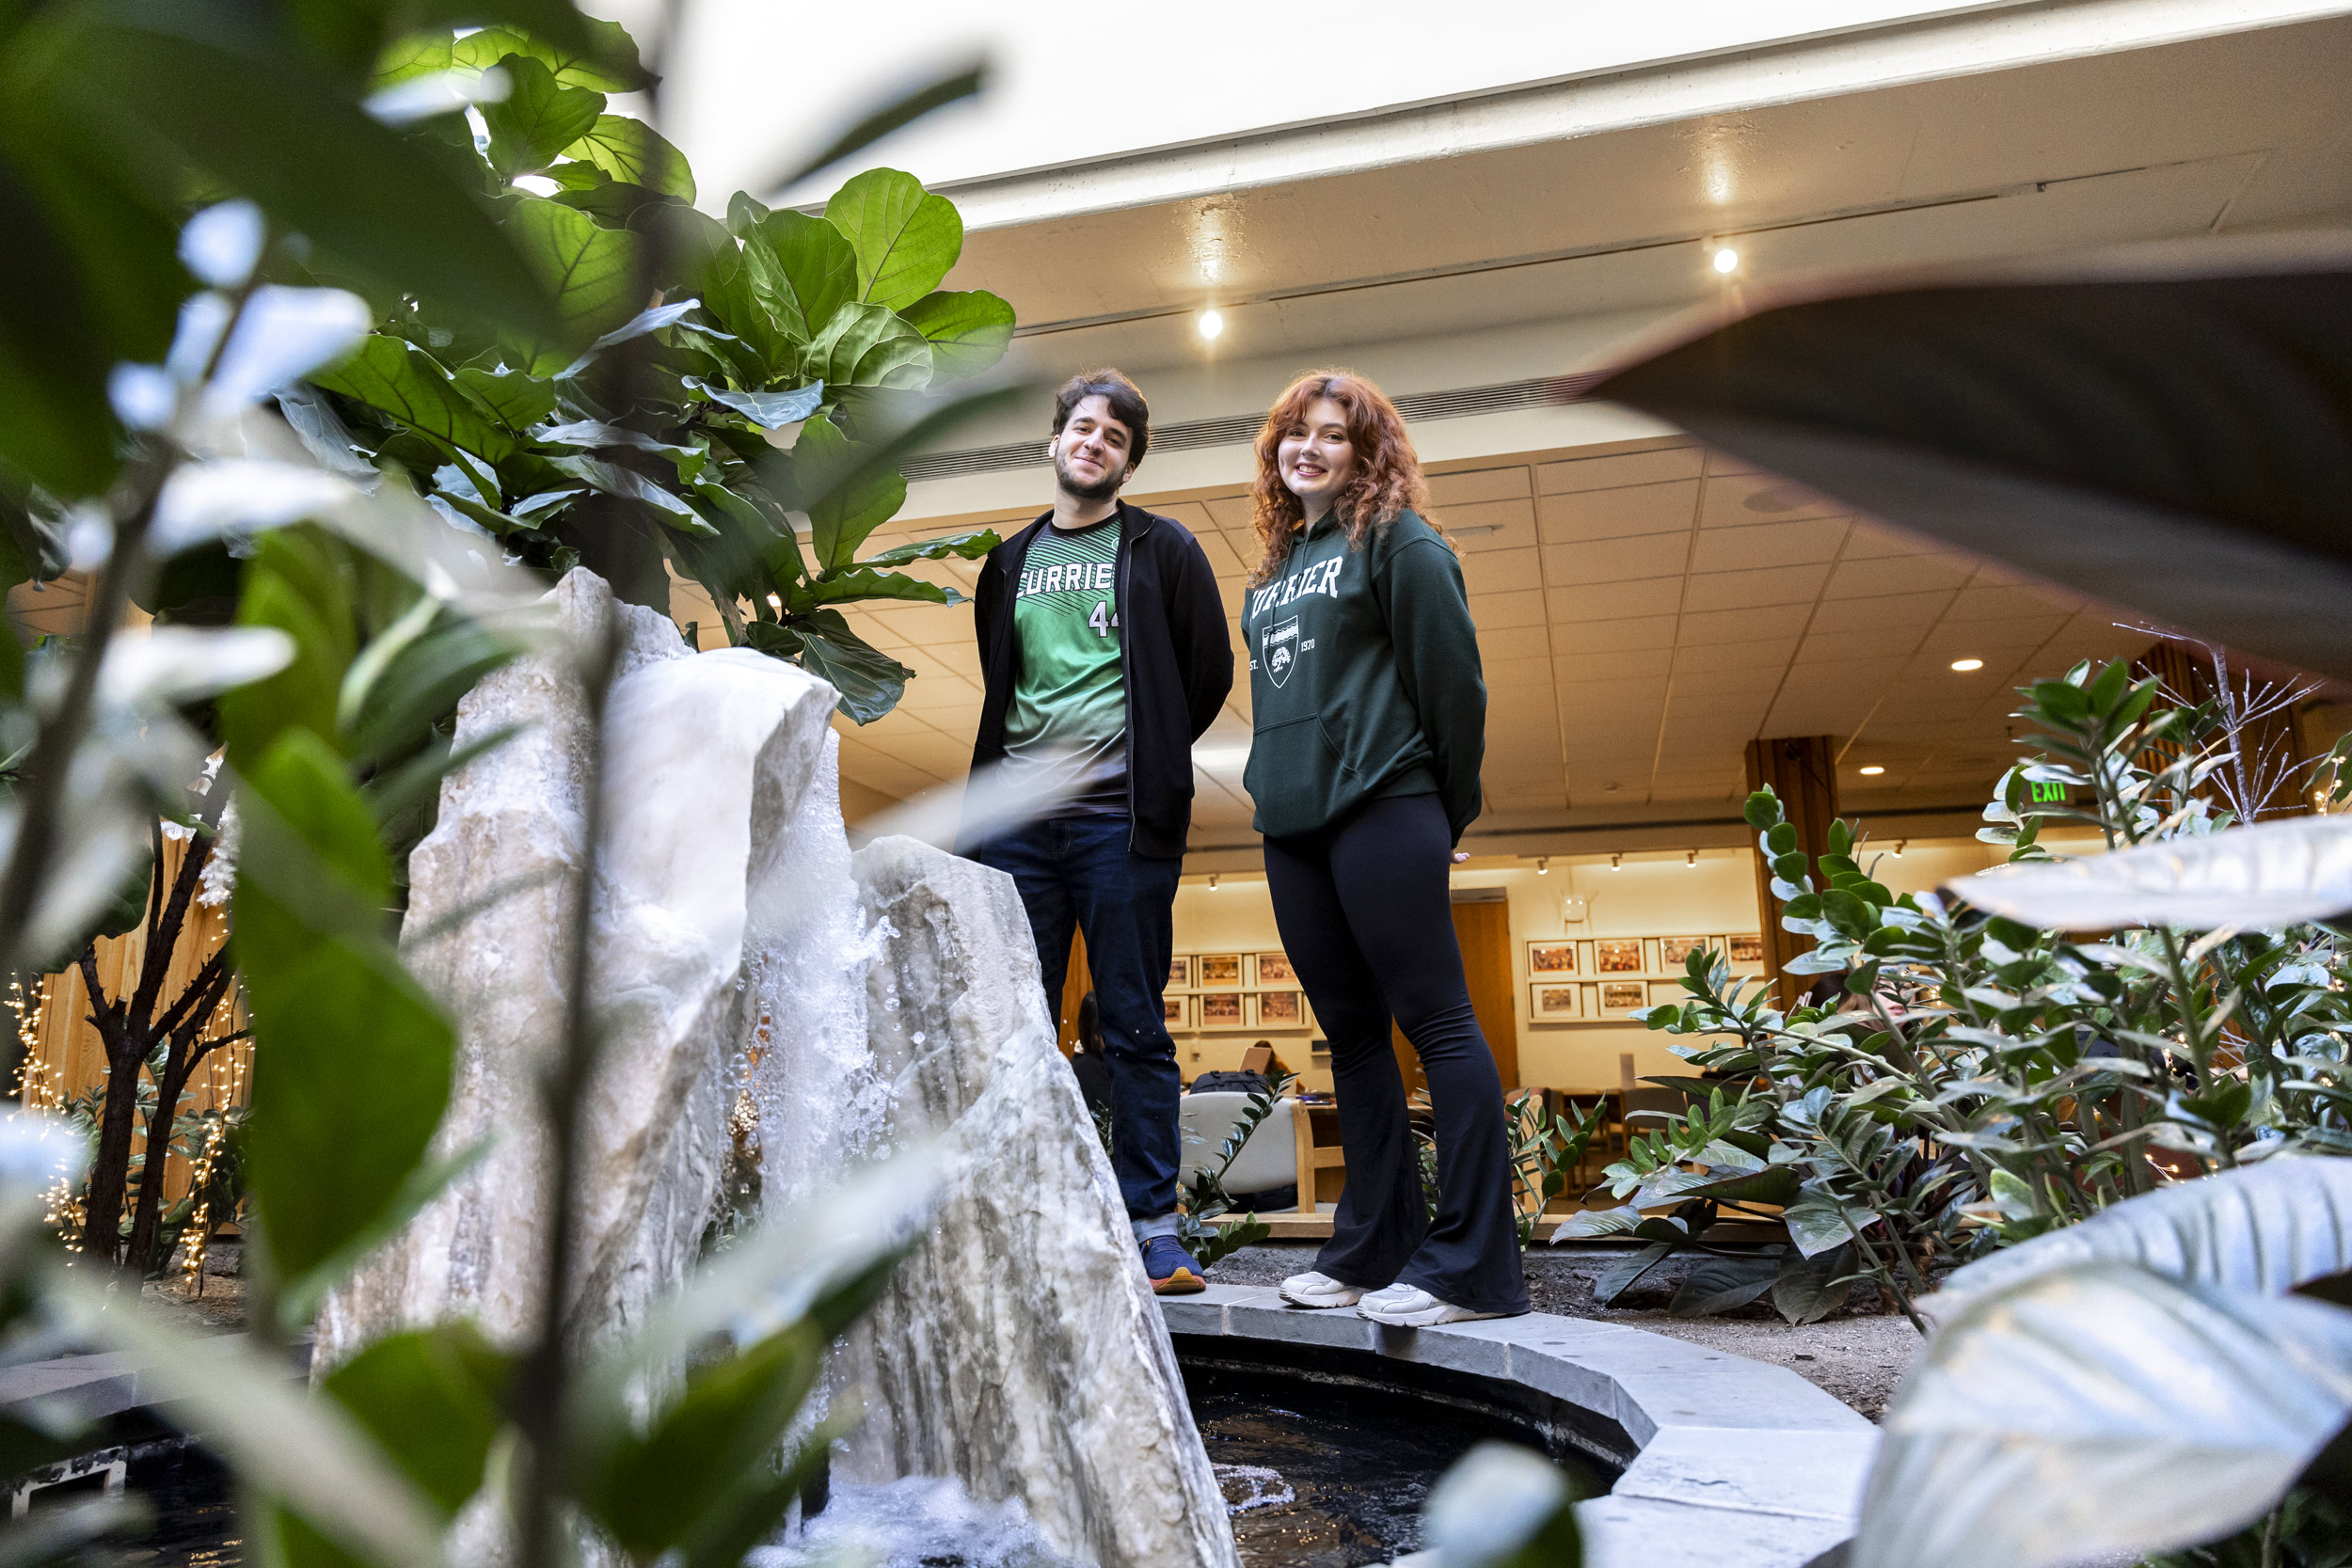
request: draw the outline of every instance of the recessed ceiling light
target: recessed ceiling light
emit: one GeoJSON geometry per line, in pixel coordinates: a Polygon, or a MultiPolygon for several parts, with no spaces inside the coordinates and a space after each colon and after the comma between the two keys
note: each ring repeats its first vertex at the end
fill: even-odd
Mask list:
{"type": "Polygon", "coordinates": [[[1981,658],[1967,657],[1952,661],[1950,667],[1954,672],[1968,673],[1982,669],[1984,662],[1981,658]]]}
{"type": "Polygon", "coordinates": [[[1865,776],[1877,776],[1884,773],[1886,768],[1882,765],[1867,765],[1860,768],[1859,772],[1865,776]]]}
{"type": "Polygon", "coordinates": [[[1221,334],[1224,325],[1221,313],[1215,309],[1209,309],[1201,312],[1197,319],[1196,327],[1200,337],[1205,340],[1215,340],[1221,334]]]}
{"type": "Polygon", "coordinates": [[[1714,270],[1720,274],[1727,275],[1737,270],[1740,263],[1740,253],[1731,246],[1720,246],[1712,253],[1711,263],[1714,270]]]}

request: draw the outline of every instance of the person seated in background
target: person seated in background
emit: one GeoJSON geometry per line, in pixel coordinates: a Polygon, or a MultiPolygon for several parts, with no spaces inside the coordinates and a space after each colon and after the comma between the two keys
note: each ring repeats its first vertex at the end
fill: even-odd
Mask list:
{"type": "Polygon", "coordinates": [[[1276,1072],[1289,1072],[1276,1056],[1270,1040],[1261,1038],[1245,1053],[1241,1069],[1214,1070],[1200,1074],[1190,1086],[1190,1092],[1229,1092],[1256,1093],[1266,1086],[1276,1072]]]}
{"type": "Polygon", "coordinates": [[[1104,1046],[1098,1000],[1091,989],[1081,999],[1076,1019],[1074,1047],[1070,1063],[1089,1111],[1099,1120],[1112,1114],[1115,1091],[1113,1079],[1104,1046]]]}

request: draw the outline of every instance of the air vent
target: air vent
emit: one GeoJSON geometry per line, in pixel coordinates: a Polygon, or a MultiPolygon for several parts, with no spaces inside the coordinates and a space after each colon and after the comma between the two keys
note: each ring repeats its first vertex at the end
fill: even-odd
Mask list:
{"type": "MultiPolygon", "coordinates": [[[[1558,376],[1402,396],[1395,400],[1399,412],[1408,423],[1491,413],[1577,401],[1597,377],[1597,373],[1558,376]]],[[[915,456],[902,466],[909,482],[935,480],[1046,465],[1045,441],[1033,440],[915,456]]],[[[1176,451],[1245,444],[1255,438],[1263,416],[1251,414],[1181,422],[1153,430],[1151,451],[1176,451]]]]}

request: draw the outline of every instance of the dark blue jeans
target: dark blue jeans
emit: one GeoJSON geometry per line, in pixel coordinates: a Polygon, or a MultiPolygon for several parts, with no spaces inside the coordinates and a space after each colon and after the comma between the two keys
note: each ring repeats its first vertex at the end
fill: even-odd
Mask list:
{"type": "Polygon", "coordinates": [[[1183,862],[1134,854],[1127,847],[1130,825],[1125,816],[1088,816],[1040,820],[1009,832],[971,851],[973,859],[1011,875],[1025,904],[1038,949],[1049,1013],[1058,1024],[1073,927],[1084,936],[1114,1088],[1115,1170],[1132,1220],[1153,1220],[1175,1212],[1180,1155],[1180,1077],[1173,1041],[1165,1028],[1162,998],[1172,955],[1172,906],[1183,862]]]}

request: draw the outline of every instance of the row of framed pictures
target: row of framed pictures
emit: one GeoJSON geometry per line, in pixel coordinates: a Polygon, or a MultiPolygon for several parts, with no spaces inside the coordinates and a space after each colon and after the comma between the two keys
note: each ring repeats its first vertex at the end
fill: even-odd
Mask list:
{"type": "Polygon", "coordinates": [[[1165,1025],[1170,1030],[1295,1030],[1309,1027],[1311,1014],[1304,993],[1295,989],[1255,991],[1215,991],[1196,993],[1164,993],[1165,1025]]]}
{"type": "Polygon", "coordinates": [[[1615,975],[1682,974],[1691,953],[1708,947],[1726,955],[1735,973],[1759,971],[1764,961],[1763,938],[1757,933],[1733,933],[1706,936],[1649,936],[1587,939],[1566,938],[1532,939],[1525,942],[1528,976],[1531,983],[1574,976],[1603,978],[1615,975]]]}
{"type": "Polygon", "coordinates": [[[1298,979],[1285,954],[1279,951],[1249,953],[1215,953],[1179,954],[1172,957],[1167,989],[1172,991],[1205,990],[1242,990],[1296,987],[1298,979]]]}
{"type": "Polygon", "coordinates": [[[1624,1020],[1644,1007],[1680,1005],[1689,995],[1677,981],[1634,979],[1584,982],[1573,980],[1536,980],[1529,984],[1529,1016],[1534,1022],[1624,1020]]]}

